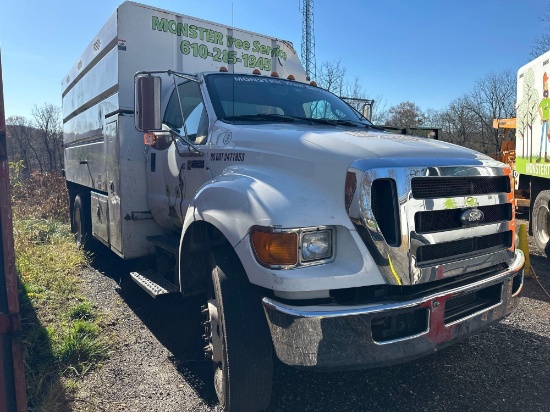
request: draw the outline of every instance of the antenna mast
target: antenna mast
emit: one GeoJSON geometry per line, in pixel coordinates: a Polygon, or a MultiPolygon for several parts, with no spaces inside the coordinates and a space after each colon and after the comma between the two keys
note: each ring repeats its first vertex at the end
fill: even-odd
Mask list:
{"type": "Polygon", "coordinates": [[[315,44],[314,31],[314,19],[313,14],[314,4],[314,0],[303,0],[302,12],[303,16],[302,23],[303,23],[302,34],[301,56],[302,62],[305,66],[306,74],[310,79],[316,78],[315,44]]]}

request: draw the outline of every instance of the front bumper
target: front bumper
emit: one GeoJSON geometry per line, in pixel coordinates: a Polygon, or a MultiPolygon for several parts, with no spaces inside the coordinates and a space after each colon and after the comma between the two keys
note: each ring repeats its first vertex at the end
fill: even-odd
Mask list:
{"type": "Polygon", "coordinates": [[[507,270],[462,286],[447,289],[411,300],[388,302],[356,306],[327,305],[311,306],[295,306],[281,303],[269,298],[263,298],[263,304],[277,355],[282,362],[288,365],[308,368],[312,367],[329,370],[370,368],[400,363],[426,355],[467,337],[512,313],[519,304],[518,296],[523,284],[524,255],[519,249],[514,260],[507,270]],[[395,325],[410,316],[425,316],[425,326],[420,330],[413,330],[411,334],[388,340],[374,338],[372,323],[384,319],[395,325]],[[471,309],[457,316],[449,308],[464,299],[472,300],[471,309]],[[477,307],[472,298],[486,294],[494,296],[477,307]]]}

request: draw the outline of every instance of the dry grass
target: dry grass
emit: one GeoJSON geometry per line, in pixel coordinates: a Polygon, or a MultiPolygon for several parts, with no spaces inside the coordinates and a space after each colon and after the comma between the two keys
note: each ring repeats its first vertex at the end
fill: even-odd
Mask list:
{"type": "Polygon", "coordinates": [[[57,173],[51,172],[42,174],[34,172],[29,179],[11,188],[12,208],[14,220],[27,219],[42,219],[53,220],[65,223],[69,223],[69,205],[68,194],[65,183],[65,179],[57,173]]]}
{"type": "Polygon", "coordinates": [[[68,197],[64,179],[56,174],[33,174],[29,180],[21,182],[11,188],[16,260],[16,266],[20,281],[20,303],[25,359],[28,403],[31,410],[50,411],[65,410],[67,399],[78,386],[79,379],[107,357],[109,346],[101,334],[100,316],[92,304],[83,297],[80,291],[79,273],[89,263],[89,257],[84,251],[77,248],[69,226],[68,197]]]}

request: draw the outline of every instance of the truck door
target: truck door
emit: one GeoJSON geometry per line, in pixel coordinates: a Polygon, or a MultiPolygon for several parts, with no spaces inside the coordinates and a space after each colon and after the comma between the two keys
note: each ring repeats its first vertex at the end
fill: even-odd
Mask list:
{"type": "Polygon", "coordinates": [[[108,193],[108,216],[109,228],[108,233],[110,246],[121,254],[122,252],[122,232],[120,186],[120,173],[118,166],[120,163],[120,147],[118,139],[118,122],[115,120],[106,124],[104,133],[105,137],[105,158],[107,159],[106,176],[107,185],[106,189],[108,193]]]}
{"type": "Polygon", "coordinates": [[[170,98],[163,120],[164,125],[178,132],[181,136],[185,136],[185,129],[189,139],[200,151],[202,155],[193,150],[188,148],[186,144],[180,141],[172,142],[167,134],[164,142],[160,140],[151,148],[148,171],[149,193],[149,201],[153,215],[164,227],[181,228],[187,209],[192,202],[196,192],[209,178],[205,162],[209,124],[207,114],[198,83],[193,81],[186,81],[178,85],[178,93],[174,90],[170,98]]]}

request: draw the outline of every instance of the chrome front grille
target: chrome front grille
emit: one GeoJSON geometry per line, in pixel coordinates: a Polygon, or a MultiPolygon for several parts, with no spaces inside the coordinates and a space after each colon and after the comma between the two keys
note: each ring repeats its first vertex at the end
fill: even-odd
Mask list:
{"type": "Polygon", "coordinates": [[[512,246],[512,235],[511,231],[482,236],[478,236],[454,241],[428,245],[417,247],[415,254],[418,267],[423,267],[468,257],[473,257],[509,248],[512,246]]]}
{"type": "Polygon", "coordinates": [[[508,193],[510,190],[510,179],[506,176],[474,176],[470,177],[426,177],[414,178],[411,183],[412,195],[415,199],[445,198],[461,196],[469,196],[500,193],[508,193]]]}
{"type": "MultiPolygon", "coordinates": [[[[426,211],[420,211],[415,213],[415,229],[416,233],[421,234],[451,230],[462,228],[463,224],[460,217],[464,209],[444,209],[446,210],[426,211]]],[[[505,203],[496,205],[484,206],[479,206],[478,209],[482,211],[484,215],[483,225],[509,221],[512,219],[512,203],[505,203]]]]}
{"type": "MultiPolygon", "coordinates": [[[[349,168],[348,175],[353,174],[356,180],[355,186],[347,183],[346,189],[354,188],[353,198],[349,203],[349,216],[385,278],[388,284],[409,285],[422,283],[478,271],[510,262],[514,255],[515,225],[512,201],[510,171],[500,166],[467,166],[380,168],[369,168],[368,161],[357,161],[349,168]],[[386,181],[385,187],[395,187],[395,194],[382,197],[377,182],[386,181]],[[464,218],[472,212],[483,217],[473,221],[464,218]]],[[[349,192],[345,200],[349,201],[349,192]]]]}

